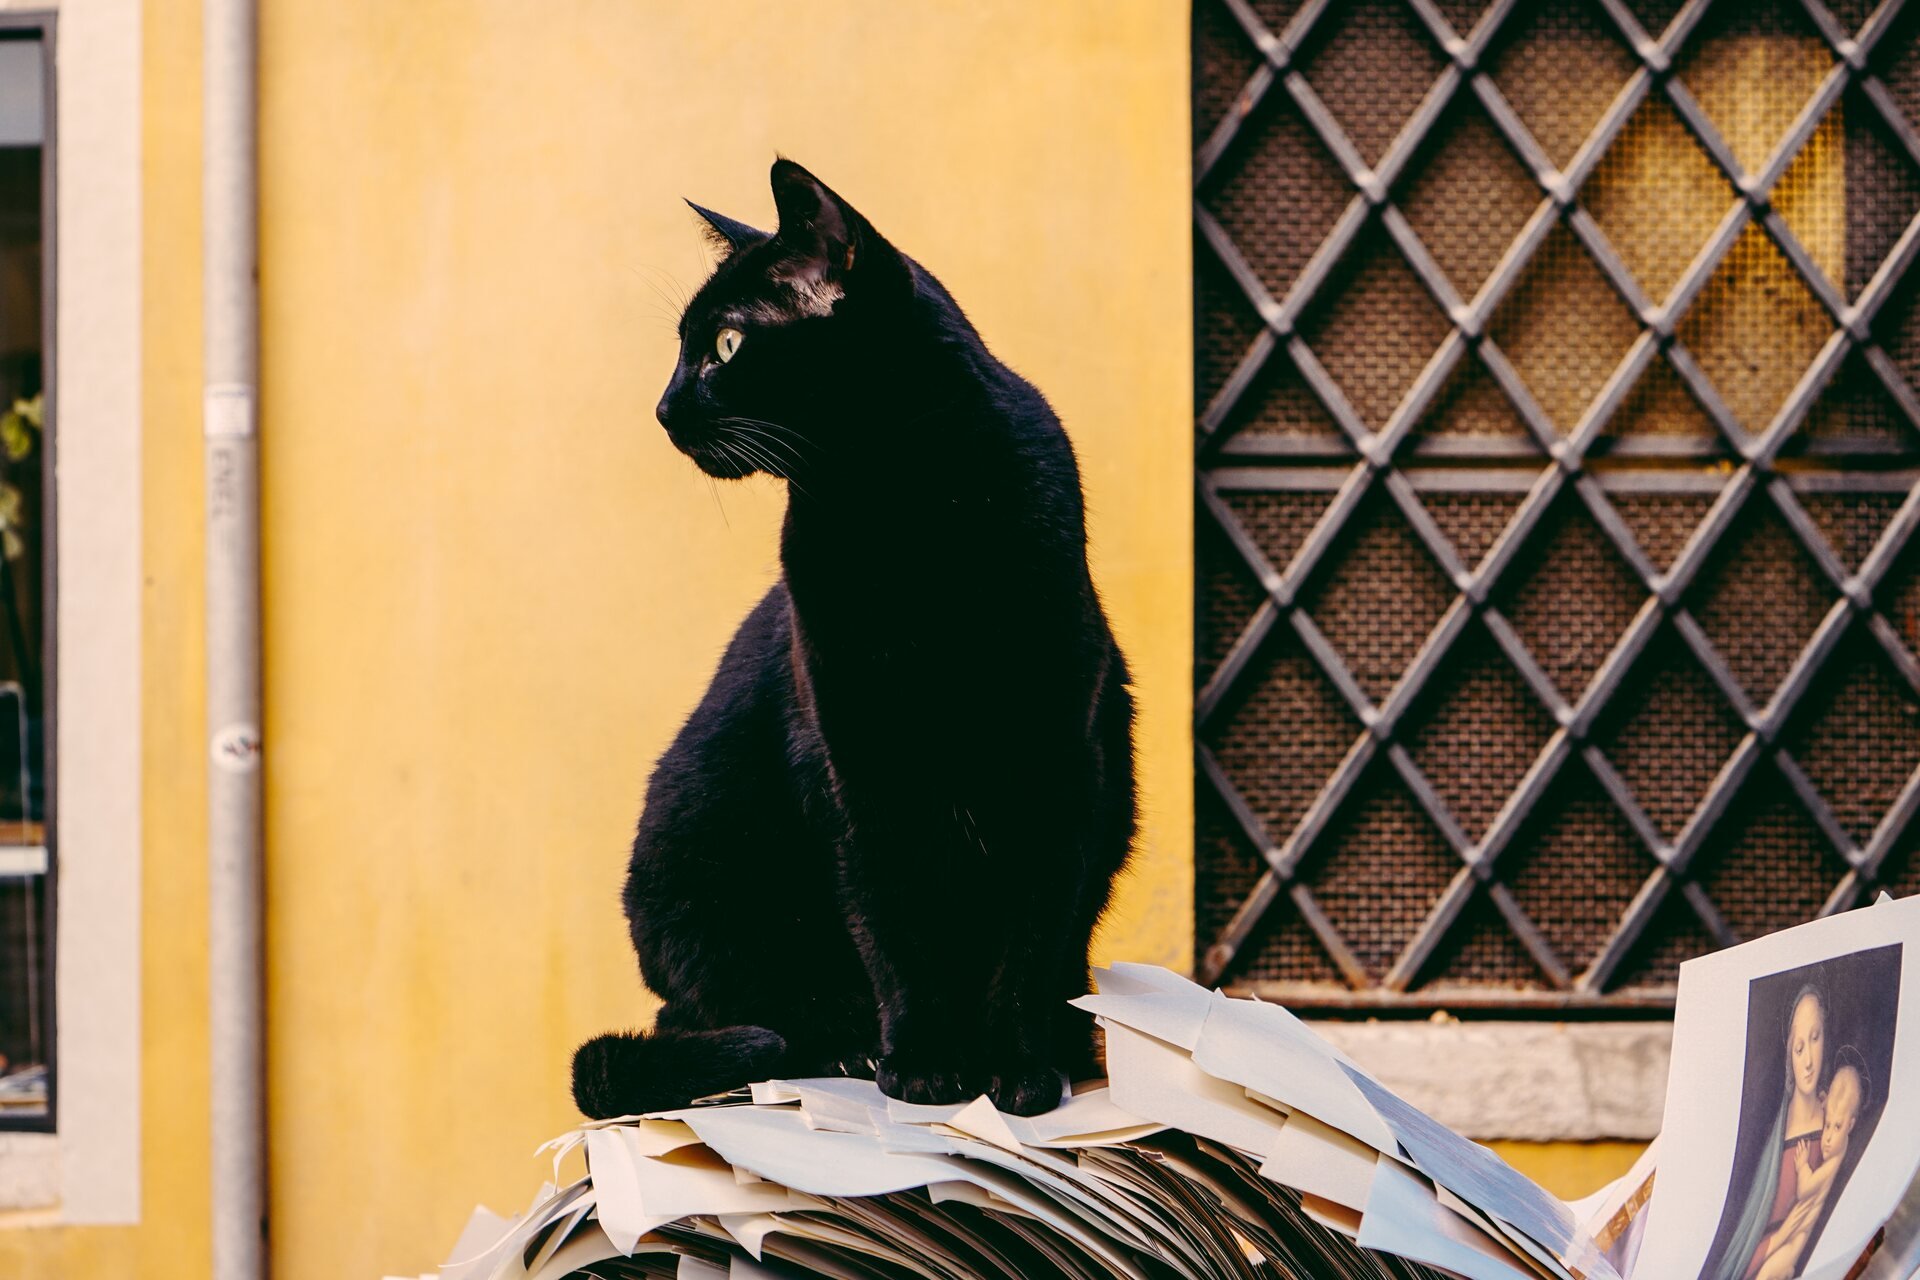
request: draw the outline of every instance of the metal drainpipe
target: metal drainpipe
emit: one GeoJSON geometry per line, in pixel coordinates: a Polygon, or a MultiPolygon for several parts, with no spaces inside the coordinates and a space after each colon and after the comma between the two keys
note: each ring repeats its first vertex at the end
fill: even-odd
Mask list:
{"type": "Polygon", "coordinates": [[[204,0],[203,247],[205,398],[207,728],[209,733],[210,1011],[212,1274],[215,1280],[263,1280],[266,1272],[261,732],[259,522],[256,418],[258,353],[255,0],[204,0]]]}

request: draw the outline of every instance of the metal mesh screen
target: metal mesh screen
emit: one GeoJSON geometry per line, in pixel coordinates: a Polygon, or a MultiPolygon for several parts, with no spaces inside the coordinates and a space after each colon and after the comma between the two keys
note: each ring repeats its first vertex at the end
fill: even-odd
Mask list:
{"type": "Polygon", "coordinates": [[[1198,966],[1202,979],[1314,1006],[1664,1006],[1682,959],[1920,881],[1920,328],[1920,0],[1482,0],[1195,0],[1198,966]]]}

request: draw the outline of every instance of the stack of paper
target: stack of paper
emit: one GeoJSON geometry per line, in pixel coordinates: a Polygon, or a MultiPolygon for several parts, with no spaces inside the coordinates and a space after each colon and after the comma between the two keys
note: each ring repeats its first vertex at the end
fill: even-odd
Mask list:
{"type": "Polygon", "coordinates": [[[548,1145],[555,1164],[584,1147],[588,1177],[543,1190],[527,1213],[509,1221],[478,1211],[441,1273],[443,1280],[557,1280],[564,1276],[781,1277],[817,1275],[856,1280],[1043,1277],[1233,1280],[1462,1276],[1474,1280],[1752,1280],[1756,1277],[1901,1280],[1920,1269],[1920,1076],[1920,973],[1920,898],[1807,925],[1683,968],[1666,1134],[1622,1180],[1571,1206],[1394,1095],[1282,1007],[1212,993],[1160,968],[1121,964],[1099,974],[1099,993],[1078,1001],[1106,1030],[1109,1080],[1079,1087],[1059,1109],[1034,1119],[1001,1115],[985,1099],[944,1108],[901,1104],[861,1079],[780,1080],[686,1110],[588,1125],[548,1145]]]}

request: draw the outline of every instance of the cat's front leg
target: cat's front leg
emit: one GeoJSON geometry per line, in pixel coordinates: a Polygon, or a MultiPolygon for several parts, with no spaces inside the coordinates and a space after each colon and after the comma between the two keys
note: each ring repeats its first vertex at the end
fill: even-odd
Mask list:
{"type": "Polygon", "coordinates": [[[866,953],[875,985],[882,1025],[882,1053],[876,1064],[876,1080],[883,1092],[905,1102],[934,1105],[967,1101],[988,1092],[992,1081],[984,999],[985,976],[977,964],[978,939],[968,937],[965,931],[926,924],[916,938],[883,926],[872,931],[875,936],[866,953]]]}
{"type": "Polygon", "coordinates": [[[991,1075],[987,1092],[997,1108],[1011,1114],[1034,1115],[1059,1105],[1069,1069],[1078,1061],[1062,1056],[1064,1026],[1079,1015],[1066,1002],[1085,992],[1072,984],[1062,986],[1061,975],[1085,964],[1088,936],[1077,928],[1069,905],[1077,893],[1066,882],[1078,876],[1078,861],[1070,857],[1071,841],[1049,848],[1028,850],[1029,859],[1050,858],[1057,863],[1045,878],[1050,891],[1028,899],[1025,910],[1015,912],[994,976],[987,1007],[991,1075]]]}
{"type": "Polygon", "coordinates": [[[1052,1019],[1020,998],[1018,1015],[995,1004],[996,986],[982,974],[987,1000],[935,1020],[928,1017],[929,993],[925,985],[899,987],[883,1008],[891,1011],[884,1039],[887,1049],[878,1062],[877,1081],[887,1095],[915,1103],[942,1104],[966,1101],[986,1095],[1000,1111],[1029,1116],[1051,1110],[1061,1099],[1064,1077],[1048,1046],[1052,1019]]]}
{"type": "Polygon", "coordinates": [[[927,1104],[949,1104],[987,1096],[1001,1112],[1031,1116],[1054,1109],[1062,1097],[1065,1077],[1050,1055],[1032,1043],[1009,1043],[989,1025],[979,1025],[979,1037],[971,1043],[959,1044],[945,1031],[924,1036],[913,1028],[912,1018],[903,1018],[889,1039],[893,1047],[878,1062],[877,1081],[884,1093],[904,1101],[927,1104]]]}
{"type": "Polygon", "coordinates": [[[1031,839],[984,848],[973,838],[944,849],[876,848],[870,838],[851,851],[849,884],[859,888],[852,910],[879,1002],[883,1047],[877,1078],[883,1092],[911,1103],[953,1103],[986,1095],[1004,1112],[1033,1115],[1056,1106],[1063,1092],[1058,1027],[1072,993],[1058,989],[1073,950],[1084,956],[1086,941],[1070,911],[1079,864],[1072,840],[1031,839]]]}

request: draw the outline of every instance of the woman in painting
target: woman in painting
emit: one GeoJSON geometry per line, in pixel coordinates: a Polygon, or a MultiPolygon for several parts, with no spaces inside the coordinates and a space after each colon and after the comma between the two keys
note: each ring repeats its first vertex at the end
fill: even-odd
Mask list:
{"type": "Polygon", "coordinates": [[[1819,1162],[1819,1141],[1824,1122],[1824,1090],[1827,1063],[1828,1001],[1820,988],[1810,984],[1802,987],[1791,1005],[1786,1028],[1784,1092],[1739,1205],[1739,1213],[1724,1249],[1708,1264],[1701,1280],[1752,1280],[1766,1260],[1772,1237],[1794,1207],[1800,1168],[1819,1162]]]}

